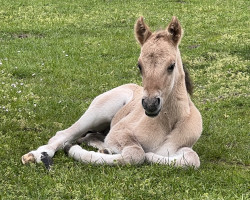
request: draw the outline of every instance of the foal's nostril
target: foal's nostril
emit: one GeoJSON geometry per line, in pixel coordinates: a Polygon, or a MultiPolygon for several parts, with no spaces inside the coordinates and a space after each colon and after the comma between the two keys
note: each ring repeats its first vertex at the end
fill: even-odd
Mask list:
{"type": "Polygon", "coordinates": [[[142,99],[142,105],[145,110],[146,108],[146,106],[145,99],[142,99]]]}
{"type": "Polygon", "coordinates": [[[160,98],[156,98],[156,103],[157,101],[156,105],[159,106],[160,104],[160,98]]]}

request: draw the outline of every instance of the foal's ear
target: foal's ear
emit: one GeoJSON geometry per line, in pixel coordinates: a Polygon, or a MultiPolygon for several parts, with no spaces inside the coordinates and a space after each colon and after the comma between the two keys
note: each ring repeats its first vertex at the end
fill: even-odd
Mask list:
{"type": "Polygon", "coordinates": [[[144,22],[143,17],[140,17],[135,24],[134,28],[135,34],[135,36],[137,40],[140,44],[142,46],[146,41],[152,34],[152,33],[149,28],[144,22]]]}
{"type": "Polygon", "coordinates": [[[181,41],[182,33],[182,28],[179,21],[178,21],[177,17],[173,16],[171,21],[167,28],[167,32],[168,32],[170,37],[172,40],[174,44],[179,45],[177,44],[181,41]]]}

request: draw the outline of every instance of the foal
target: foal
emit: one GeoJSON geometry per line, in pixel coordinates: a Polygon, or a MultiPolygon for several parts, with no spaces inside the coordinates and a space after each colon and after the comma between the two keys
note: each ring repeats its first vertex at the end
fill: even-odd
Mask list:
{"type": "Polygon", "coordinates": [[[188,94],[185,78],[186,74],[183,68],[181,56],[178,46],[181,40],[182,34],[182,28],[177,18],[173,17],[166,29],[158,32],[152,33],[149,28],[144,22],[141,16],[135,24],[135,36],[141,47],[141,52],[138,61],[138,67],[142,76],[143,87],[133,84],[122,85],[98,96],[93,101],[88,109],[77,122],[67,129],[57,132],[55,136],[50,139],[47,145],[42,146],[37,149],[22,156],[23,165],[29,162],[40,162],[53,157],[57,150],[64,148],[68,155],[79,161],[85,163],[104,164],[140,164],[146,161],[150,163],[171,164],[178,166],[189,166],[200,167],[200,161],[196,152],[192,150],[192,147],[201,135],[202,129],[202,119],[200,113],[192,102],[188,94]],[[82,137],[82,141],[98,148],[100,152],[88,151],[82,148],[78,145],[70,145],[82,137]],[[104,141],[99,140],[105,129],[110,129],[104,141]]]}

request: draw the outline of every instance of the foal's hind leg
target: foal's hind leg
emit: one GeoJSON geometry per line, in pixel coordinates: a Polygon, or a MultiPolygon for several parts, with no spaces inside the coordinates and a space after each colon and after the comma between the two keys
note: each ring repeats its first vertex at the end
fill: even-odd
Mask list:
{"type": "Polygon", "coordinates": [[[89,131],[93,130],[94,131],[98,131],[98,129],[102,129],[104,125],[109,125],[112,119],[117,112],[126,104],[132,99],[133,95],[133,91],[128,86],[124,85],[111,90],[95,98],[88,109],[79,120],[70,127],[62,131],[57,132],[55,136],[50,139],[47,145],[40,146],[37,150],[32,151],[22,156],[22,163],[25,164],[31,162],[41,162],[44,155],[51,157],[53,157],[56,151],[62,148],[66,144],[71,143],[77,140],[81,136],[89,131]]]}

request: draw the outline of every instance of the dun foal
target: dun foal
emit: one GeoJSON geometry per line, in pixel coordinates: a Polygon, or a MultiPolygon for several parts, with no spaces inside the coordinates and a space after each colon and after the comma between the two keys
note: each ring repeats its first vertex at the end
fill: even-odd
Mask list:
{"type": "Polygon", "coordinates": [[[188,94],[188,79],[187,74],[184,70],[180,53],[178,46],[181,40],[182,34],[182,28],[177,18],[173,17],[166,29],[161,31],[152,33],[149,28],[144,22],[141,16],[135,24],[135,36],[141,47],[141,52],[138,61],[138,67],[142,76],[143,87],[133,84],[122,85],[98,96],[93,101],[88,109],[77,122],[67,129],[57,132],[55,136],[50,139],[47,145],[41,146],[36,150],[30,152],[21,157],[23,164],[31,162],[48,162],[54,155],[57,150],[64,148],[68,155],[79,161],[84,163],[103,164],[140,164],[146,161],[150,163],[171,164],[178,166],[189,166],[200,167],[200,162],[199,157],[192,147],[201,135],[202,129],[202,119],[200,113],[191,100],[188,94]],[[100,152],[88,151],[77,145],[70,145],[76,142],[84,142],[99,149],[100,152]]]}

